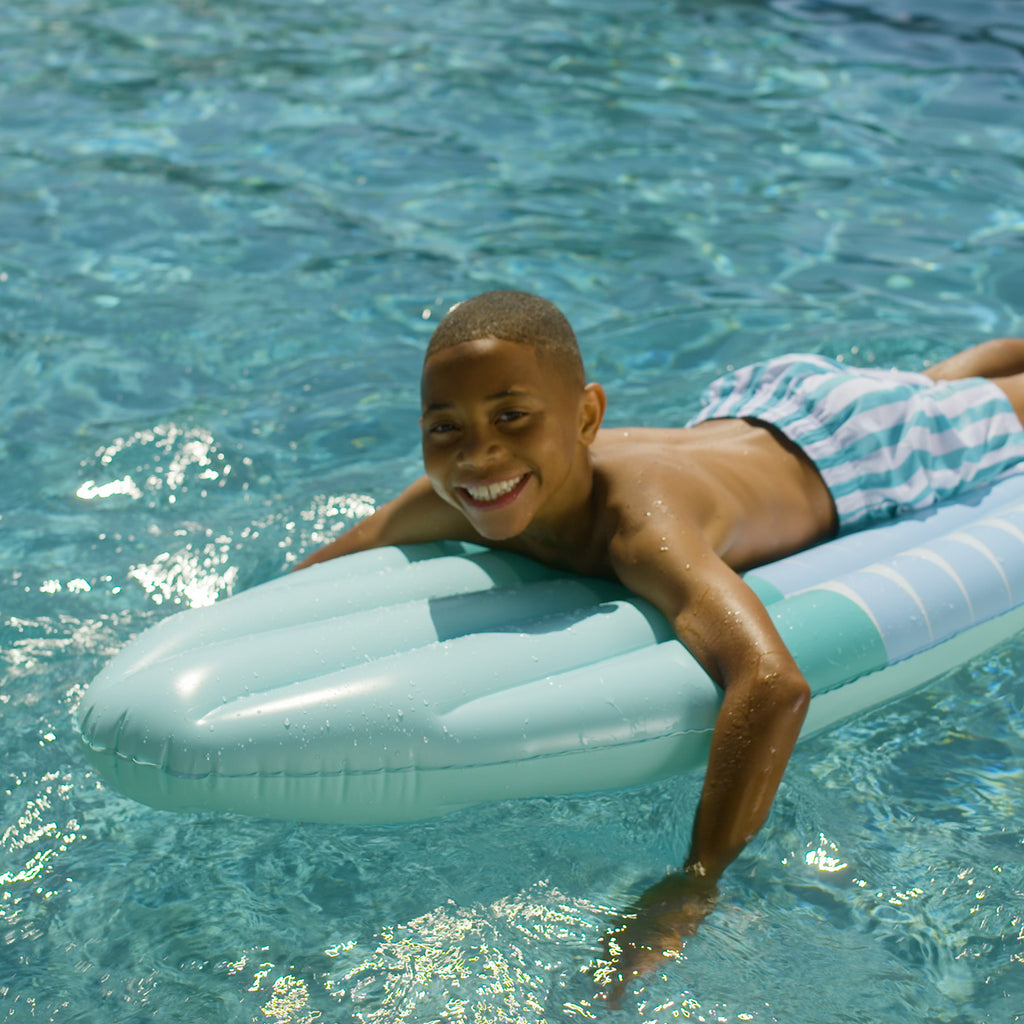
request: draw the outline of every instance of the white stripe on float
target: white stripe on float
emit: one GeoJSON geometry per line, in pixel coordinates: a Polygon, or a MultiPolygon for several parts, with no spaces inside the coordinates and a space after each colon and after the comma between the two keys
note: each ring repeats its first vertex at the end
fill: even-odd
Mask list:
{"type": "Polygon", "coordinates": [[[967,589],[962,579],[950,563],[944,558],[932,550],[923,547],[911,549],[905,552],[905,556],[918,558],[936,565],[952,579],[960,591],[967,605],[972,623],[976,622],[976,617],[971,599],[967,589]]]}
{"type": "Polygon", "coordinates": [[[994,566],[1002,581],[1008,599],[1012,600],[1012,588],[1003,568],[994,554],[982,541],[970,534],[958,531],[949,535],[947,539],[959,541],[978,551],[994,566]]]}
{"type": "Polygon", "coordinates": [[[934,641],[934,635],[927,609],[911,583],[900,573],[887,565],[876,564],[866,568],[862,571],[880,576],[896,584],[910,596],[917,606],[921,613],[928,631],[929,639],[934,641]]]}

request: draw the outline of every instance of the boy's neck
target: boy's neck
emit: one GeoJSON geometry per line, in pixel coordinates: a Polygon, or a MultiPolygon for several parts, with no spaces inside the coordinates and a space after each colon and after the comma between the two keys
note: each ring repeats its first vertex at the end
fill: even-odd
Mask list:
{"type": "Polygon", "coordinates": [[[524,532],[510,541],[509,547],[546,564],[590,574],[603,571],[607,558],[606,544],[602,544],[599,527],[601,498],[599,486],[587,450],[584,454],[585,462],[578,480],[570,482],[572,490],[566,501],[551,516],[535,519],[524,532]]]}

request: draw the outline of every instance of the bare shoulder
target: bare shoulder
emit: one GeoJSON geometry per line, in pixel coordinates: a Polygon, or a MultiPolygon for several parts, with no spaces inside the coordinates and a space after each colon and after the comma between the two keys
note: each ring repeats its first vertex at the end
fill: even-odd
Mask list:
{"type": "Polygon", "coordinates": [[[671,447],[643,443],[634,447],[621,441],[595,457],[595,481],[604,505],[608,567],[626,586],[664,608],[667,596],[671,603],[683,602],[685,590],[695,577],[692,571],[706,565],[714,572],[719,562],[715,549],[719,540],[714,489],[700,464],[694,464],[671,447]]]}
{"type": "Polygon", "coordinates": [[[604,432],[594,452],[595,473],[601,482],[606,504],[612,513],[616,545],[641,544],[658,534],[684,535],[695,543],[699,540],[717,546],[722,523],[731,513],[731,494],[719,485],[713,462],[691,440],[686,430],[642,429],[604,432]]]}
{"type": "Polygon", "coordinates": [[[681,476],[668,467],[656,466],[640,473],[636,503],[623,499],[616,503],[614,519],[616,527],[607,544],[610,569],[626,587],[658,608],[672,625],[679,638],[717,683],[724,684],[737,677],[746,661],[756,665],[761,654],[775,651],[775,633],[760,601],[742,580],[730,559],[731,537],[743,524],[735,519],[716,517],[714,503],[698,473],[692,487],[680,486],[681,476]]]}
{"type": "Polygon", "coordinates": [[[616,576],[632,590],[652,597],[651,586],[660,589],[669,584],[678,599],[704,569],[715,571],[723,564],[716,551],[716,532],[710,525],[715,521],[708,509],[708,500],[700,487],[677,489],[680,477],[661,468],[636,477],[634,488],[612,486],[609,492],[610,522],[615,525],[608,538],[608,553],[610,565],[616,576]]]}

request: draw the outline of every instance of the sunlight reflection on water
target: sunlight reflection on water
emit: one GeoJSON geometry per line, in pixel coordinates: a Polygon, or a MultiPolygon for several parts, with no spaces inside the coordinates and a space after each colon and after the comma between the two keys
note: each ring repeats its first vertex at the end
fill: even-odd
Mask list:
{"type": "MultiPolygon", "coordinates": [[[[419,474],[416,378],[426,334],[452,301],[491,286],[542,290],[566,308],[582,340],[588,369],[613,392],[609,423],[678,424],[722,366],[794,349],[916,368],[988,333],[1024,333],[1024,151],[1021,6],[1003,0],[749,3],[477,2],[390,5],[12,0],[0,32],[0,199],[5,241],[0,261],[0,713],[6,743],[0,797],[0,1012],[13,1020],[112,1022],[544,1022],[611,1019],[588,977],[612,914],[683,856],[700,779],[681,778],[641,790],[491,806],[417,826],[358,830],[151,811],[121,798],[86,769],[70,722],[83,687],[131,637],[181,606],[204,604],[272,577],[419,474]]],[[[1023,650],[1011,644],[919,694],[800,745],[767,828],[730,872],[719,908],[683,953],[641,984],[618,1020],[1004,1023],[1023,1018],[1023,650]]]]}

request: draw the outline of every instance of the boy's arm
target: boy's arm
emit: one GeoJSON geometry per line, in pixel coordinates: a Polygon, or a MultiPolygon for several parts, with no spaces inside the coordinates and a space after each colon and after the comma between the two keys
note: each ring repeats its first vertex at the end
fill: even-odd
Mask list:
{"type": "Polygon", "coordinates": [[[679,950],[682,936],[692,934],[714,905],[717,879],[765,822],[804,719],[810,700],[810,689],[760,600],[696,532],[693,540],[677,531],[670,533],[647,529],[613,547],[616,570],[624,584],[659,607],[669,617],[679,638],[725,692],[712,737],[706,777],[694,824],[691,849],[682,870],[667,877],[643,895],[621,932],[614,936],[613,957],[618,972],[611,998],[617,999],[629,979],[654,968],[667,952],[679,950]]]}
{"type": "Polygon", "coordinates": [[[479,541],[478,537],[461,514],[437,496],[426,477],[421,477],[396,498],[380,507],[339,536],[303,559],[295,568],[302,569],[316,563],[359,551],[388,545],[419,543],[438,540],[456,540],[479,541]]]}

